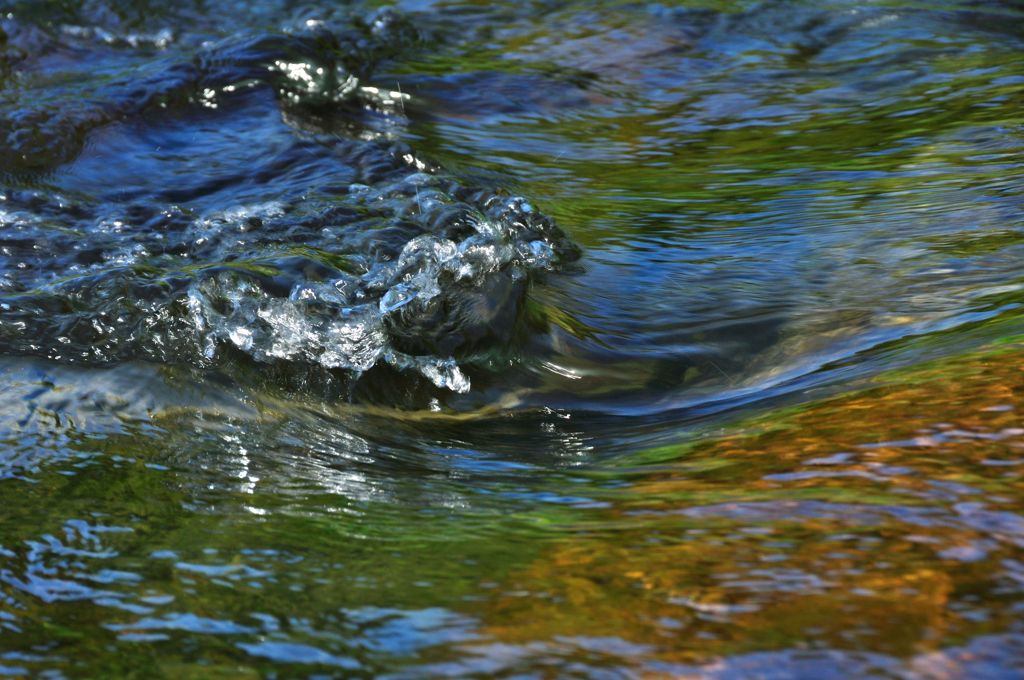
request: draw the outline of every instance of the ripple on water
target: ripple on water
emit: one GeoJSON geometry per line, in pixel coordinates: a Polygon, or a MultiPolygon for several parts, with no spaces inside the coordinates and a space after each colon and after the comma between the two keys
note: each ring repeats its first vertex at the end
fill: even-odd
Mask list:
{"type": "Polygon", "coordinates": [[[400,0],[381,12],[355,4],[228,0],[217,5],[119,0],[64,3],[11,0],[0,23],[0,625],[0,675],[309,675],[420,677],[437,675],[1014,677],[1021,674],[1024,592],[1021,396],[1022,18],[1008,2],[889,2],[539,3],[400,0]]]}
{"type": "MultiPolygon", "coordinates": [[[[256,361],[313,364],[358,375],[380,363],[419,374],[439,388],[468,392],[471,381],[457,363],[485,343],[500,348],[514,334],[526,284],[536,273],[553,270],[575,253],[556,227],[523,199],[466,187],[369,127],[365,138],[328,135],[328,128],[300,134],[280,120],[279,105],[293,118],[353,100],[385,119],[398,115],[393,101],[376,88],[360,87],[357,77],[333,74],[342,65],[317,66],[333,53],[323,51],[336,37],[319,29],[314,35],[289,35],[227,41],[199,54],[185,83],[154,76],[170,92],[187,93],[193,80],[224,94],[212,112],[169,119],[162,113],[96,130],[94,144],[61,172],[59,181],[66,191],[86,191],[102,199],[80,205],[59,193],[12,191],[5,194],[6,262],[3,338],[7,351],[95,365],[134,358],[208,365],[225,361],[224,347],[235,348],[256,361]],[[219,209],[227,193],[238,201],[253,180],[261,202],[219,209]],[[272,154],[242,142],[250,135],[266,135],[272,154]],[[268,84],[280,102],[260,95],[268,84]]],[[[148,108],[148,96],[116,89],[102,93],[94,107],[124,116],[148,108]]],[[[91,131],[109,121],[102,117],[82,123],[91,131]]],[[[164,68],[168,76],[181,70],[173,64],[164,68]]]]}

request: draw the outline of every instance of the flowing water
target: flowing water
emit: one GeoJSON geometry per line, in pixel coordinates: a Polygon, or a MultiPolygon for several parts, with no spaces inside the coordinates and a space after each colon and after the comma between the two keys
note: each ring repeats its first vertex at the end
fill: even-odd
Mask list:
{"type": "Polygon", "coordinates": [[[811,677],[983,678],[1024,675],[1024,85],[1024,6],[1010,0],[584,2],[435,0],[342,3],[289,1],[5,0],[0,13],[0,675],[51,677],[811,677]]]}

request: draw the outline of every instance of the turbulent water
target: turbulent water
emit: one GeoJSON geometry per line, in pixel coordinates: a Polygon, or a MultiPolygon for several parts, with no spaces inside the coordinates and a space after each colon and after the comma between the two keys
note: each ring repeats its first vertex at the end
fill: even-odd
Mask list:
{"type": "Polygon", "coordinates": [[[1024,8],[1013,2],[436,2],[190,2],[22,0],[0,6],[0,675],[188,677],[326,676],[1009,677],[1024,673],[1024,373],[1024,8]]]}

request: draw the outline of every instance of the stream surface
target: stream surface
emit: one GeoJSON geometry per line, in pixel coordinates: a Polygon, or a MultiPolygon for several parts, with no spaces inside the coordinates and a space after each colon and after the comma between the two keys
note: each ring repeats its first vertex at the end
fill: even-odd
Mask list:
{"type": "Polygon", "coordinates": [[[0,0],[0,677],[759,677],[1006,678],[1024,676],[1024,5],[1009,0],[893,1],[494,2],[411,0],[342,3],[289,1],[0,0]]]}

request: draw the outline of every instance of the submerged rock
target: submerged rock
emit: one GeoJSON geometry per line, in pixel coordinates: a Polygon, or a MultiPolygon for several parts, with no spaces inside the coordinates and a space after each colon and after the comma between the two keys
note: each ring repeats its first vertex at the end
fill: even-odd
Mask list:
{"type": "Polygon", "coordinates": [[[404,120],[405,95],[368,85],[346,63],[371,64],[397,34],[394,22],[380,22],[335,33],[319,25],[301,33],[244,37],[201,47],[190,61],[145,60],[124,79],[93,78],[79,86],[93,93],[81,110],[64,111],[42,102],[32,109],[0,108],[0,125],[8,136],[8,149],[25,170],[64,161],[56,188],[29,190],[10,187],[0,196],[0,351],[78,363],[103,364],[136,358],[219,367],[245,358],[263,364],[295,364],[343,374],[353,379],[381,364],[418,374],[438,387],[464,393],[471,386],[460,362],[510,345],[521,327],[521,303],[531,279],[574,258],[576,251],[559,230],[524,199],[465,185],[394,140],[388,129],[404,120]],[[85,138],[107,142],[81,151],[85,138]]]}

